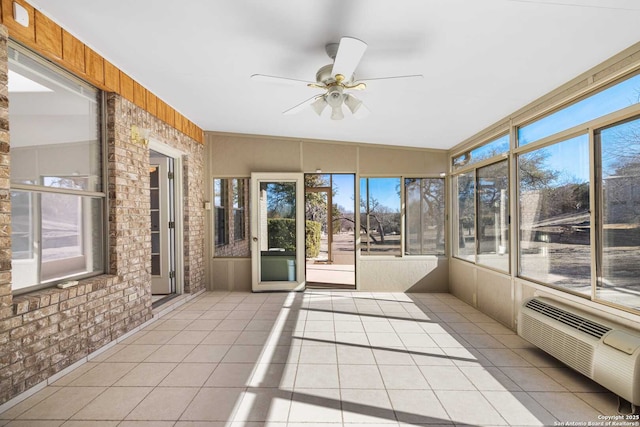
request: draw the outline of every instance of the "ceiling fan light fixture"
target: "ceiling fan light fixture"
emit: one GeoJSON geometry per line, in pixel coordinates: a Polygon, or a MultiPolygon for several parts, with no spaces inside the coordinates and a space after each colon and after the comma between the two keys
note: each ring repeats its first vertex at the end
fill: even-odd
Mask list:
{"type": "Polygon", "coordinates": [[[340,86],[331,86],[325,96],[326,101],[330,106],[334,108],[338,106],[341,106],[344,100],[343,88],[340,86]]]}
{"type": "Polygon", "coordinates": [[[365,118],[369,115],[370,111],[363,102],[354,96],[349,94],[346,94],[344,102],[352,113],[354,118],[359,119],[365,118]]]}
{"type": "Polygon", "coordinates": [[[348,94],[345,97],[344,103],[345,103],[351,112],[351,113],[355,115],[356,113],[360,108],[362,104],[362,101],[361,101],[352,95],[348,94]]]}
{"type": "Polygon", "coordinates": [[[332,110],[331,119],[334,120],[340,120],[344,119],[344,115],[341,104],[336,106],[332,106],[332,110]]]}
{"type": "Polygon", "coordinates": [[[311,104],[312,109],[313,109],[318,116],[321,116],[322,113],[328,104],[327,103],[324,96],[320,96],[319,98],[312,103],[311,104]]]}

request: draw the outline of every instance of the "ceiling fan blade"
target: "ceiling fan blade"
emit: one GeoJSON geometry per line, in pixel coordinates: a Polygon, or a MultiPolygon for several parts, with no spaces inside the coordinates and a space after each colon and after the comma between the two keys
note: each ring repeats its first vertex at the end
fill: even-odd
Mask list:
{"type": "Polygon", "coordinates": [[[323,95],[317,95],[313,97],[312,97],[293,107],[286,110],[281,114],[286,115],[290,115],[298,113],[304,109],[306,107],[310,105],[318,99],[323,97],[323,95]]]}
{"type": "Polygon", "coordinates": [[[264,82],[286,84],[298,86],[307,86],[311,84],[316,84],[315,82],[311,82],[302,80],[283,77],[273,76],[259,74],[255,74],[251,76],[252,80],[260,82],[264,82]]]}
{"type": "Polygon", "coordinates": [[[393,76],[383,77],[371,78],[359,79],[358,78],[357,83],[364,82],[364,83],[372,81],[389,80],[400,80],[398,79],[408,80],[415,79],[415,80],[424,78],[424,76],[420,74],[419,74],[414,75],[393,76]]]}
{"type": "Polygon", "coordinates": [[[367,44],[364,42],[358,39],[350,37],[342,37],[337,51],[332,70],[332,76],[343,75],[346,81],[350,80],[363,55],[367,48],[367,44]]]}

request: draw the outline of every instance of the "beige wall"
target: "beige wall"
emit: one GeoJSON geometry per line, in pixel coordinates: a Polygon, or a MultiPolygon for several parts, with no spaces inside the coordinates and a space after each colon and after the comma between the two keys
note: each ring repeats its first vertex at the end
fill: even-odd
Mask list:
{"type": "MultiPolygon", "coordinates": [[[[437,177],[447,170],[447,152],[440,150],[434,150],[323,141],[303,140],[207,132],[205,145],[207,160],[208,175],[207,192],[212,195],[212,178],[249,177],[252,172],[292,172],[315,173],[319,168],[324,173],[356,173],[356,185],[361,176],[392,176],[437,177]]],[[[442,292],[448,289],[448,263],[444,257],[388,257],[356,256],[357,289],[362,290],[427,292],[432,291],[442,292]]],[[[207,223],[209,228],[207,247],[209,260],[208,281],[210,289],[223,290],[251,290],[251,264],[247,258],[213,258],[211,250],[213,240],[212,229],[212,211],[208,211],[207,223]]]]}
{"type": "Polygon", "coordinates": [[[521,305],[529,298],[536,296],[547,297],[582,310],[594,313],[609,320],[638,330],[640,322],[640,316],[574,295],[539,284],[502,273],[455,258],[450,258],[449,289],[452,294],[508,327],[515,330],[517,326],[517,318],[521,305]]]}

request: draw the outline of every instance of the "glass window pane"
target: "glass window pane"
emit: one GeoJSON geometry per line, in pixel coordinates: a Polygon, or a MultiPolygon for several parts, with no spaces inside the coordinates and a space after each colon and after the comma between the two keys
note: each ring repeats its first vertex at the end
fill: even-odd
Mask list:
{"type": "Polygon", "coordinates": [[[478,252],[477,263],[509,272],[509,245],[508,241],[509,227],[509,200],[508,195],[509,185],[507,160],[477,169],[478,223],[478,252]]]}
{"type": "Polygon", "coordinates": [[[510,139],[508,134],[486,143],[481,146],[453,158],[453,168],[456,170],[468,165],[508,152],[510,147],[510,139]]]}
{"type": "Polygon", "coordinates": [[[12,231],[13,245],[17,249],[12,260],[12,289],[16,290],[58,280],[97,273],[103,271],[103,202],[102,198],[83,197],[75,195],[45,193],[41,194],[21,191],[12,191],[12,202],[16,207],[12,209],[16,216],[12,220],[18,227],[12,231]]]}
{"type": "Polygon", "coordinates": [[[469,173],[463,174],[454,177],[454,183],[457,196],[454,201],[456,204],[455,214],[457,215],[457,221],[453,221],[454,225],[454,241],[453,246],[454,252],[454,256],[471,261],[475,261],[475,175],[473,171],[469,173]]]}
{"type": "Polygon", "coordinates": [[[605,115],[638,103],[640,99],[638,95],[638,87],[640,87],[640,75],[636,75],[630,78],[597,93],[518,129],[518,145],[522,146],[605,115]]]}
{"type": "Polygon", "coordinates": [[[600,185],[602,212],[601,230],[602,242],[602,254],[596,291],[596,298],[640,310],[640,246],[640,119],[636,119],[607,128],[596,134],[600,144],[602,164],[602,173],[600,185]]]}
{"type": "Polygon", "coordinates": [[[215,242],[214,257],[250,257],[249,228],[249,178],[216,179],[212,181],[214,185],[214,222],[215,242]]]}
{"type": "Polygon", "coordinates": [[[152,254],[159,254],[160,252],[160,237],[161,237],[159,232],[152,232],[151,235],[151,250],[152,254]]]}
{"type": "Polygon", "coordinates": [[[225,245],[227,242],[226,210],[224,208],[216,207],[215,210],[215,239],[216,245],[225,245]]]}
{"type": "Polygon", "coordinates": [[[227,183],[227,179],[214,179],[214,205],[217,207],[222,207],[227,205],[226,195],[227,183]]]}
{"type": "Polygon", "coordinates": [[[81,189],[91,191],[101,191],[100,106],[98,90],[42,64],[28,56],[10,48],[8,86],[10,102],[9,107],[11,126],[11,183],[36,184],[59,187],[60,180],[46,180],[42,183],[40,177],[65,177],[66,185],[77,178],[72,177],[82,177],[81,189]],[[19,83],[27,83],[28,87],[19,83]]]}
{"type": "Polygon", "coordinates": [[[245,180],[241,179],[232,179],[232,186],[233,208],[233,234],[235,242],[236,241],[245,239],[245,193],[244,188],[245,184],[245,180]]]}
{"type": "Polygon", "coordinates": [[[518,159],[520,218],[520,275],[544,283],[565,288],[574,292],[591,295],[591,267],[589,193],[589,147],[587,135],[582,135],[571,139],[521,155],[518,159]]]}
{"type": "Polygon", "coordinates": [[[259,220],[261,253],[260,260],[260,281],[296,281],[296,256],[297,252],[296,229],[296,182],[260,182],[259,220]]]}
{"type": "Polygon", "coordinates": [[[401,226],[400,201],[400,178],[361,178],[361,226],[366,233],[362,237],[362,255],[401,255],[401,235],[400,230],[401,226]]]}
{"type": "Polygon", "coordinates": [[[12,224],[11,228],[12,260],[26,260],[34,258],[34,246],[35,242],[33,208],[33,194],[29,192],[15,191],[11,191],[11,212],[12,224]]]}
{"type": "Polygon", "coordinates": [[[233,208],[238,209],[244,208],[245,204],[244,195],[245,197],[244,188],[244,180],[240,179],[233,179],[232,182],[233,204],[233,208]]]}
{"type": "Polygon", "coordinates": [[[161,274],[161,259],[160,255],[152,255],[151,258],[151,275],[154,276],[160,276],[161,274]]]}
{"type": "Polygon", "coordinates": [[[228,179],[214,179],[214,200],[215,214],[214,218],[215,228],[215,243],[218,246],[228,244],[228,230],[227,211],[226,207],[229,202],[227,196],[228,179]]]}
{"type": "Polygon", "coordinates": [[[406,178],[405,183],[405,199],[406,205],[405,250],[408,255],[425,255],[429,254],[438,255],[444,255],[444,234],[445,190],[444,179],[438,178],[406,178]]]}
{"type": "Polygon", "coordinates": [[[155,189],[159,188],[160,184],[159,183],[159,167],[156,165],[152,165],[150,168],[150,175],[149,173],[150,179],[150,187],[151,189],[155,189]]]}
{"type": "Polygon", "coordinates": [[[245,237],[245,209],[234,209],[234,240],[243,240],[245,237]]]}
{"type": "Polygon", "coordinates": [[[42,211],[42,227],[41,231],[42,241],[42,257],[43,261],[62,258],[67,258],[77,256],[82,253],[82,241],[81,237],[82,215],[82,201],[78,196],[59,194],[50,194],[46,193],[41,195],[42,211]]]}

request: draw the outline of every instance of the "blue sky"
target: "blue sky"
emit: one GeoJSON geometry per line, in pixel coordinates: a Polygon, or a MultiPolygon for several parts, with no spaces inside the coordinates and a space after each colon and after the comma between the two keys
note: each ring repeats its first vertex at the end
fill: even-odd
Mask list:
{"type": "MultiPolygon", "coordinates": [[[[521,127],[518,131],[519,144],[522,146],[594,119],[622,109],[640,102],[640,75],[637,75],[558,111],[528,125],[521,127]]],[[[549,155],[545,161],[545,166],[550,169],[558,171],[562,174],[557,178],[561,182],[574,177],[573,182],[588,182],[590,178],[589,173],[589,154],[588,135],[584,134],[544,148],[549,155]]],[[[607,167],[607,160],[603,159],[605,170],[607,167]]]]}
{"type": "Polygon", "coordinates": [[[584,134],[543,149],[550,154],[544,164],[549,169],[558,171],[562,174],[558,177],[558,181],[562,182],[566,179],[571,179],[571,182],[577,182],[581,183],[589,181],[589,144],[588,135],[584,134]]]}
{"type": "MultiPolygon", "coordinates": [[[[393,211],[400,211],[400,198],[398,194],[400,182],[400,178],[368,178],[369,188],[369,197],[374,198],[382,205],[386,206],[393,211]]],[[[364,185],[365,178],[361,178],[361,197],[366,199],[366,188],[364,185]]]]}
{"type": "Polygon", "coordinates": [[[355,176],[352,174],[333,174],[333,187],[336,192],[333,197],[333,203],[343,207],[349,212],[353,212],[354,208],[354,186],[355,176]]]}
{"type": "Polygon", "coordinates": [[[640,102],[640,75],[636,75],[596,94],[560,110],[528,125],[521,127],[518,132],[518,139],[521,146],[594,119],[640,102]]]}

